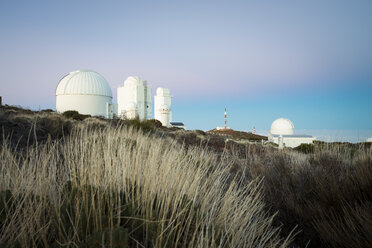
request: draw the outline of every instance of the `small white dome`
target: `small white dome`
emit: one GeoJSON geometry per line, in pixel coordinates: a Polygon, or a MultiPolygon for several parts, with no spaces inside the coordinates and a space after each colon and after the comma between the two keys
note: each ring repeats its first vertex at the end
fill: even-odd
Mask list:
{"type": "Polygon", "coordinates": [[[61,79],[57,86],[56,91],[56,96],[61,95],[94,95],[112,97],[112,92],[110,87],[108,83],[105,78],[98,73],[90,70],[80,70],[71,72],[67,75],[61,79]]]}
{"type": "Polygon", "coordinates": [[[165,88],[157,88],[157,95],[160,96],[170,96],[170,92],[169,89],[165,88]]]}
{"type": "Polygon", "coordinates": [[[372,137],[371,137],[367,139],[366,142],[372,142],[372,137]]]}
{"type": "Polygon", "coordinates": [[[272,123],[270,131],[271,134],[280,135],[293,135],[294,133],[294,127],[293,123],[289,120],[285,118],[279,118],[272,123]]]}

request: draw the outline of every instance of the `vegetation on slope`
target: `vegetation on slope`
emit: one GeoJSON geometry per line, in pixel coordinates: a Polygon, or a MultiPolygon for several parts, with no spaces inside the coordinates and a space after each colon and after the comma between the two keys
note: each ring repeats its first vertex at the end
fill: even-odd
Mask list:
{"type": "Polygon", "coordinates": [[[319,142],[294,149],[279,150],[270,146],[237,143],[222,136],[204,132],[161,128],[135,120],[131,122],[90,118],[80,121],[45,111],[36,113],[25,110],[2,108],[0,112],[1,129],[6,131],[1,137],[1,170],[0,239],[2,243],[17,242],[22,246],[31,241],[33,245],[53,244],[52,240],[57,239],[55,246],[95,245],[112,246],[116,244],[151,247],[157,246],[252,247],[262,241],[263,248],[279,246],[278,228],[282,228],[281,235],[282,242],[295,227],[300,231],[291,246],[296,247],[369,247],[372,242],[372,144],[330,144],[319,142]]]}
{"type": "Polygon", "coordinates": [[[216,130],[218,129],[214,129],[207,132],[210,133],[214,133],[216,134],[229,136],[236,139],[240,139],[244,140],[255,141],[267,140],[269,139],[265,136],[254,134],[250,132],[237,131],[232,129],[224,129],[216,130]]]}
{"type": "Polygon", "coordinates": [[[352,149],[344,148],[342,154],[339,147],[331,147],[315,150],[313,154],[307,155],[290,151],[276,151],[269,153],[265,152],[261,153],[252,149],[248,150],[244,158],[236,163],[242,174],[246,175],[248,181],[257,177],[264,177],[264,193],[266,205],[274,211],[279,211],[275,220],[277,225],[283,224],[284,233],[288,233],[297,224],[302,231],[296,238],[296,244],[300,247],[370,247],[372,240],[372,149],[361,149],[354,153],[352,149]]]}
{"type": "Polygon", "coordinates": [[[122,125],[101,127],[101,122],[93,124],[86,121],[75,123],[68,135],[56,140],[49,139],[29,145],[20,153],[6,137],[2,142],[0,152],[1,169],[0,180],[0,246],[9,247],[73,247],[252,247],[287,247],[290,242],[279,238],[279,229],[272,226],[273,217],[265,212],[260,180],[253,180],[248,184],[242,184],[241,178],[230,179],[228,168],[229,161],[205,150],[189,148],[187,151],[174,140],[165,138],[156,138],[122,125]]]}

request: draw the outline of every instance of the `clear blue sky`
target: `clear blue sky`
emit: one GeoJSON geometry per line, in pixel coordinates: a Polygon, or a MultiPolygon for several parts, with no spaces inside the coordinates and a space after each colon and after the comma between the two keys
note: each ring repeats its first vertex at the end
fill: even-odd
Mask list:
{"type": "Polygon", "coordinates": [[[296,129],[372,129],[372,1],[327,0],[295,1],[282,0],[226,1],[36,1],[0,0],[0,93],[5,103],[34,108],[55,108],[55,88],[59,80],[68,72],[79,69],[92,69],[103,75],[111,85],[116,102],[116,87],[131,75],[138,75],[152,84],[154,89],[159,86],[170,88],[173,98],[173,121],[183,121],[189,128],[206,130],[223,125],[223,108],[228,107],[229,127],[240,130],[269,129],[272,121],[280,117],[287,117],[294,122],[296,129]]]}

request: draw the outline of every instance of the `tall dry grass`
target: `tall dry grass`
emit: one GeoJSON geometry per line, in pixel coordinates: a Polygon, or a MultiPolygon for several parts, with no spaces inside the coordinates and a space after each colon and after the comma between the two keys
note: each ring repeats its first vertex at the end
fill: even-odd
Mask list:
{"type": "Polygon", "coordinates": [[[240,154],[231,156],[237,168],[237,174],[245,175],[247,182],[257,177],[263,177],[263,189],[266,206],[273,212],[279,212],[273,224],[283,225],[282,232],[289,233],[296,224],[302,232],[296,236],[294,243],[299,247],[370,247],[372,242],[372,149],[370,145],[330,144],[324,144],[320,146],[316,146],[313,153],[307,154],[299,153],[292,150],[268,150],[259,146],[249,146],[244,155],[240,154]]]}
{"type": "Polygon", "coordinates": [[[83,124],[71,130],[70,135],[61,139],[27,147],[25,152],[19,153],[7,138],[0,147],[0,246],[11,247],[180,247],[286,247],[290,244],[290,239],[280,240],[279,229],[272,227],[273,217],[266,213],[259,179],[243,182],[243,177],[237,177],[232,180],[228,170],[229,160],[219,158],[206,150],[190,149],[186,150],[173,140],[154,138],[133,129],[119,126],[103,128],[91,128],[83,124]]]}

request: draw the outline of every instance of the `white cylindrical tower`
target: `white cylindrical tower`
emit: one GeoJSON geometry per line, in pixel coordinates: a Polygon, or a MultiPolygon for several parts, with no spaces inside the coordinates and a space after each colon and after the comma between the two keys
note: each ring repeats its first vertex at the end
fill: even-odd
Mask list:
{"type": "Polygon", "coordinates": [[[165,88],[159,88],[158,87],[156,96],[154,98],[155,118],[156,119],[162,122],[163,126],[165,126],[169,127],[172,120],[171,103],[171,97],[169,89],[165,88]]]}
{"type": "Polygon", "coordinates": [[[88,114],[94,116],[102,116],[110,119],[111,114],[108,110],[108,106],[112,105],[112,94],[111,89],[105,78],[98,73],[90,70],[79,70],[70,73],[61,79],[56,88],[56,108],[57,112],[63,112],[71,110],[77,111],[81,114],[88,114]]]}
{"type": "Polygon", "coordinates": [[[159,120],[162,124],[162,125],[166,127],[170,127],[170,110],[167,105],[165,105],[161,106],[158,110],[159,114],[159,120]]]}
{"type": "Polygon", "coordinates": [[[284,144],[283,137],[282,135],[279,135],[278,139],[278,143],[279,149],[283,149],[284,148],[284,144]]]}

